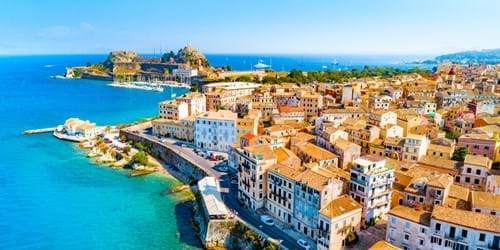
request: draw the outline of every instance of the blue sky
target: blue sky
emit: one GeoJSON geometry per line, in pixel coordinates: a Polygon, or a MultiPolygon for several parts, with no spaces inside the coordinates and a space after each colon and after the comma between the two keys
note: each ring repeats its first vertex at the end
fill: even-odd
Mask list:
{"type": "Polygon", "coordinates": [[[88,0],[58,1],[19,0],[15,1],[3,1],[0,10],[0,54],[57,54],[106,53],[111,50],[133,50],[143,53],[152,53],[154,49],[175,50],[188,43],[206,53],[347,54],[437,54],[464,50],[500,47],[500,1],[494,0],[422,0],[332,1],[278,0],[266,1],[192,0],[106,1],[88,0]]]}

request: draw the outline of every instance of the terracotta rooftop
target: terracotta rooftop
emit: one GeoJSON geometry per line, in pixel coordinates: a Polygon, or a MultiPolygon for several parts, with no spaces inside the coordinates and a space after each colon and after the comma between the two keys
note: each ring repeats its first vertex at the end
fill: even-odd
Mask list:
{"type": "Polygon", "coordinates": [[[295,145],[299,150],[300,151],[318,160],[328,160],[336,158],[338,158],[338,156],[331,152],[322,148],[311,143],[300,143],[295,145]]]}
{"type": "Polygon", "coordinates": [[[397,217],[412,221],[413,222],[424,225],[429,226],[430,224],[431,214],[432,213],[424,210],[417,210],[416,208],[412,208],[404,206],[397,206],[389,211],[389,215],[397,216],[397,217]]]}
{"type": "MultiPolygon", "coordinates": [[[[471,198],[472,206],[475,207],[484,208],[497,211],[500,210],[500,195],[491,193],[476,191],[472,191],[471,198]]],[[[500,227],[500,223],[498,226],[500,227]]]]}
{"type": "Polygon", "coordinates": [[[458,163],[457,161],[444,159],[438,157],[427,155],[423,155],[418,162],[418,163],[426,165],[428,165],[441,168],[450,169],[455,169],[455,168],[458,163]]]}
{"type": "Polygon", "coordinates": [[[260,157],[264,160],[268,160],[276,158],[271,148],[268,144],[261,144],[259,145],[249,146],[244,148],[244,150],[250,153],[254,158],[259,156],[260,157]]]}
{"type": "Polygon", "coordinates": [[[342,196],[342,197],[335,199],[331,201],[319,211],[322,215],[330,219],[358,210],[360,213],[362,209],[362,208],[360,204],[355,201],[352,197],[348,196],[342,196]]]}
{"type": "Polygon", "coordinates": [[[434,209],[432,213],[432,218],[436,220],[458,225],[478,230],[487,231],[499,234],[500,232],[500,216],[484,214],[468,211],[450,208],[445,207],[437,205],[434,209]]]}
{"type": "Polygon", "coordinates": [[[291,158],[294,158],[299,159],[293,152],[288,149],[283,147],[279,147],[274,150],[274,153],[277,159],[278,164],[279,163],[287,160],[291,158]]]}
{"type": "Polygon", "coordinates": [[[295,178],[295,181],[305,184],[310,187],[320,192],[321,192],[328,183],[330,178],[321,174],[318,173],[310,169],[307,169],[307,170],[303,172],[295,178]]]}
{"type": "Polygon", "coordinates": [[[292,180],[295,180],[303,171],[300,170],[292,167],[280,164],[275,164],[269,168],[269,172],[272,172],[280,175],[292,180]]]}
{"type": "Polygon", "coordinates": [[[486,168],[490,168],[491,166],[491,160],[488,158],[483,156],[475,155],[466,155],[465,159],[464,160],[464,164],[470,165],[481,166],[486,168]]]}
{"type": "Polygon", "coordinates": [[[256,137],[256,136],[250,133],[247,133],[243,135],[239,138],[243,139],[248,140],[248,141],[256,137]]]}
{"type": "Polygon", "coordinates": [[[285,106],[281,106],[278,108],[280,113],[299,112],[304,112],[304,109],[301,107],[285,106]]]}
{"type": "Polygon", "coordinates": [[[379,240],[381,241],[378,241],[369,248],[368,250],[398,250],[402,249],[398,247],[383,240],[379,240]]]}

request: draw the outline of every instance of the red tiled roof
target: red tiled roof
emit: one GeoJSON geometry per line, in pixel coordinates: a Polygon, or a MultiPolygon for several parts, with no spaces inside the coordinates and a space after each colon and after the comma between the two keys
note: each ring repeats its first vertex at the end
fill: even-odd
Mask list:
{"type": "Polygon", "coordinates": [[[243,135],[239,138],[247,140],[248,141],[256,137],[256,136],[250,133],[247,133],[243,135]]]}
{"type": "Polygon", "coordinates": [[[279,112],[281,113],[286,112],[284,113],[289,112],[303,112],[303,108],[299,107],[287,106],[280,106],[279,108],[279,112]]]}

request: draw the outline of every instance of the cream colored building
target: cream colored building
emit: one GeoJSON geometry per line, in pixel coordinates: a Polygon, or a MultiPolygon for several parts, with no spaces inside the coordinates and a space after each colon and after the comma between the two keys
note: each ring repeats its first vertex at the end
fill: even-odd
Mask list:
{"type": "Polygon", "coordinates": [[[306,117],[315,117],[319,116],[320,111],[323,106],[323,96],[317,93],[305,93],[307,94],[303,94],[300,98],[300,105],[303,109],[306,117]]]}
{"type": "Polygon", "coordinates": [[[166,119],[179,120],[183,119],[189,116],[189,113],[188,104],[184,102],[178,102],[174,100],[167,100],[169,101],[164,101],[159,103],[159,106],[160,118],[166,119]]]}
{"type": "Polygon", "coordinates": [[[346,241],[347,236],[352,232],[359,233],[361,221],[362,207],[354,200],[349,196],[342,196],[331,201],[325,206],[321,208],[319,218],[319,233],[317,243],[317,249],[324,250],[338,250],[343,249],[347,242],[346,241]]]}
{"type": "Polygon", "coordinates": [[[202,113],[206,111],[206,103],[207,105],[206,97],[203,93],[192,92],[181,96],[176,99],[177,102],[183,102],[188,104],[188,111],[189,115],[194,116],[198,114],[202,113]]]}
{"type": "Polygon", "coordinates": [[[152,121],[152,131],[154,135],[168,137],[186,141],[193,142],[194,140],[194,123],[195,119],[193,115],[188,117],[180,120],[164,119],[157,119],[152,121]]]}
{"type": "Polygon", "coordinates": [[[267,193],[267,172],[269,168],[276,164],[276,158],[270,145],[266,144],[262,144],[258,145],[250,146],[242,148],[236,148],[234,152],[235,159],[238,163],[238,199],[246,206],[254,210],[264,207],[267,193]]]}

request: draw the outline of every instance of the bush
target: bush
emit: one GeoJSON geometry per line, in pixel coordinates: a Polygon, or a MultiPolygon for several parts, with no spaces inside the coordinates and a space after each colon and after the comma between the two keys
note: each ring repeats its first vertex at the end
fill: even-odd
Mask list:
{"type": "Polygon", "coordinates": [[[132,161],[135,163],[146,166],[149,164],[149,161],[147,156],[144,151],[139,151],[139,152],[135,154],[132,158],[132,161]]]}
{"type": "Polygon", "coordinates": [[[130,146],[126,146],[122,149],[123,153],[124,153],[128,155],[130,152],[131,151],[131,147],[130,146]]]}
{"type": "Polygon", "coordinates": [[[140,151],[144,151],[144,147],[142,143],[140,142],[136,142],[134,145],[134,147],[140,151]]]}

